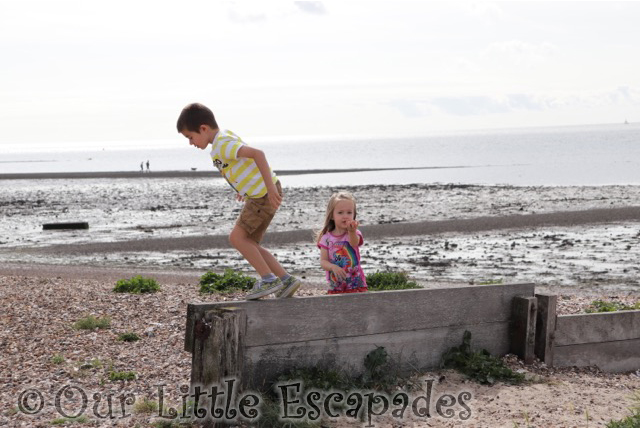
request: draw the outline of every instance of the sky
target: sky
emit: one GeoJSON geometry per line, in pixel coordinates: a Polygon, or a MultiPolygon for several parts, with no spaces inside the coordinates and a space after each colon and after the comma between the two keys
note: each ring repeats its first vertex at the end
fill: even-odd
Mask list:
{"type": "Polygon", "coordinates": [[[202,102],[213,110],[220,125],[246,138],[359,135],[367,136],[422,135],[443,131],[634,122],[640,119],[640,2],[485,2],[367,1],[255,2],[111,0],[0,0],[0,149],[19,146],[55,148],[92,142],[177,141],[182,138],[175,128],[176,118],[187,103],[202,102]]]}

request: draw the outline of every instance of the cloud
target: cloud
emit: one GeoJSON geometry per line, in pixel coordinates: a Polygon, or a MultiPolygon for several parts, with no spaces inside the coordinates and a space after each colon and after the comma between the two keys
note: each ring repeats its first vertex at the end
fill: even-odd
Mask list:
{"type": "Polygon", "coordinates": [[[611,98],[616,101],[621,100],[629,102],[633,104],[637,103],[639,100],[638,95],[638,91],[635,91],[631,88],[627,86],[620,86],[611,94],[611,98]]]}
{"type": "Polygon", "coordinates": [[[294,1],[294,5],[304,12],[306,13],[318,15],[323,15],[327,13],[326,9],[324,5],[321,1],[294,1]]]}
{"type": "Polygon", "coordinates": [[[533,44],[517,40],[511,40],[502,42],[492,43],[483,51],[483,55],[490,60],[511,63],[520,66],[526,66],[530,67],[538,64],[544,62],[555,55],[559,51],[558,47],[551,43],[545,42],[537,44],[533,44]]]}
{"type": "Polygon", "coordinates": [[[423,117],[428,115],[425,110],[426,102],[407,100],[394,100],[388,103],[389,105],[400,112],[403,117],[410,118],[414,118],[423,117]]]}
{"type": "Polygon", "coordinates": [[[541,100],[531,95],[525,94],[511,94],[507,96],[507,103],[509,107],[509,110],[543,110],[547,108],[548,104],[545,100],[541,100]]]}
{"type": "Polygon", "coordinates": [[[548,102],[551,107],[573,108],[578,107],[583,107],[592,109],[618,107],[632,107],[637,108],[640,104],[640,88],[627,86],[621,86],[610,90],[598,91],[589,91],[581,93],[560,94],[550,98],[548,102]]]}
{"type": "Polygon", "coordinates": [[[228,11],[228,15],[229,19],[233,22],[240,23],[254,23],[263,22],[267,20],[267,15],[265,11],[255,7],[255,5],[252,1],[246,4],[242,3],[242,4],[233,3],[228,11]]]}
{"type": "Polygon", "coordinates": [[[502,9],[496,3],[488,2],[475,2],[468,5],[466,9],[467,14],[478,19],[482,21],[487,25],[491,25],[500,20],[504,17],[504,13],[502,9]]]}
{"type": "Polygon", "coordinates": [[[445,113],[459,116],[476,115],[480,115],[496,113],[504,113],[510,110],[504,102],[485,96],[470,96],[468,97],[439,97],[432,100],[431,103],[445,113]]]}
{"type": "Polygon", "coordinates": [[[499,96],[484,95],[474,96],[445,96],[420,99],[396,99],[386,104],[399,111],[404,118],[418,118],[440,113],[451,116],[480,116],[504,114],[520,112],[536,112],[547,111],[576,110],[584,108],[593,109],[610,109],[616,107],[636,106],[640,105],[640,89],[627,86],[622,86],[606,91],[539,95],[520,93],[516,93],[499,96]]]}
{"type": "Polygon", "coordinates": [[[230,3],[227,12],[229,18],[232,22],[244,24],[248,24],[261,23],[269,21],[275,21],[283,19],[289,19],[301,13],[313,15],[325,15],[327,11],[323,3],[319,1],[297,1],[287,4],[280,4],[264,3],[251,1],[246,2],[230,3]]]}
{"type": "Polygon", "coordinates": [[[388,104],[398,110],[406,118],[424,117],[437,112],[455,116],[466,116],[500,114],[518,111],[538,111],[547,109],[549,105],[546,100],[541,100],[529,94],[509,94],[503,97],[489,96],[456,96],[436,97],[423,100],[394,100],[388,104]]]}

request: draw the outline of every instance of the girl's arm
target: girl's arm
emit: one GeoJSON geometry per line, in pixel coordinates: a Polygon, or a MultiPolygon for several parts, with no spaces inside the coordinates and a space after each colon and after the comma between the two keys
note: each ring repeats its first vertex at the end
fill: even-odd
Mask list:
{"type": "Polygon", "coordinates": [[[349,242],[352,248],[356,248],[360,246],[360,238],[356,232],[359,224],[358,222],[354,220],[347,227],[348,234],[349,238],[349,242]]]}
{"type": "Polygon", "coordinates": [[[325,248],[321,248],[320,255],[320,264],[323,269],[327,271],[331,272],[335,275],[337,279],[342,280],[346,279],[347,275],[345,271],[340,267],[334,264],[329,261],[328,250],[325,248]]]}

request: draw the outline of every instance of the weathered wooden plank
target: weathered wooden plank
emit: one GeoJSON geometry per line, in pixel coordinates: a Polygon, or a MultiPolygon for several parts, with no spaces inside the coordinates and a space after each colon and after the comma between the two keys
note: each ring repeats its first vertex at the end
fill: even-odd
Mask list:
{"type": "Polygon", "coordinates": [[[441,289],[423,289],[334,296],[324,296],[289,299],[273,299],[256,302],[228,302],[189,305],[185,349],[191,350],[189,332],[193,327],[193,319],[204,310],[216,307],[233,305],[246,310],[248,322],[246,346],[255,346],[329,339],[336,337],[352,337],[423,329],[444,326],[503,321],[511,319],[511,300],[517,295],[534,296],[534,284],[508,284],[503,285],[469,286],[441,289]]]}
{"type": "Polygon", "coordinates": [[[549,366],[553,366],[553,352],[555,340],[556,321],[557,313],[557,296],[548,294],[536,294],[537,304],[537,314],[535,342],[535,355],[542,361],[549,366]]]}
{"type": "Polygon", "coordinates": [[[555,339],[555,345],[560,346],[600,342],[607,342],[640,338],[640,311],[622,311],[605,313],[566,315],[558,316],[557,321],[555,339]]]}
{"type": "Polygon", "coordinates": [[[532,364],[534,359],[535,338],[537,309],[535,297],[525,297],[517,296],[513,298],[512,307],[511,339],[510,344],[510,351],[521,358],[527,364],[532,364]]]}
{"type": "Polygon", "coordinates": [[[288,344],[247,347],[245,373],[251,387],[258,388],[265,386],[282,374],[295,368],[308,367],[343,370],[352,375],[358,375],[364,371],[364,357],[378,346],[384,346],[399,374],[409,374],[420,370],[438,368],[443,354],[452,347],[461,345],[464,331],[468,330],[472,333],[471,342],[472,350],[486,348],[492,355],[501,356],[508,352],[509,323],[504,322],[468,325],[452,327],[442,327],[424,330],[379,334],[367,336],[318,340],[288,344]]]}
{"type": "Polygon", "coordinates": [[[554,348],[554,366],[559,367],[576,366],[580,367],[591,366],[597,366],[602,370],[608,372],[624,372],[638,370],[640,367],[640,339],[632,339],[610,342],[590,343],[562,346],[558,346],[554,348]]]}

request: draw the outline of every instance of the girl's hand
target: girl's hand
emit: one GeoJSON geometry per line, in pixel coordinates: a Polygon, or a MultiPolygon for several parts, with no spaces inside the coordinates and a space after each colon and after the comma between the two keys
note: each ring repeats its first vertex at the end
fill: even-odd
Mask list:
{"type": "Polygon", "coordinates": [[[340,267],[336,265],[332,265],[331,268],[331,272],[335,275],[336,279],[341,281],[346,279],[347,278],[347,274],[345,270],[340,267]]]}
{"type": "Polygon", "coordinates": [[[359,225],[359,222],[355,220],[351,220],[347,225],[347,231],[350,232],[355,232],[357,229],[359,225]]]}
{"type": "Polygon", "coordinates": [[[245,199],[241,194],[237,193],[236,196],[236,200],[239,202],[244,202],[245,199]]]}

